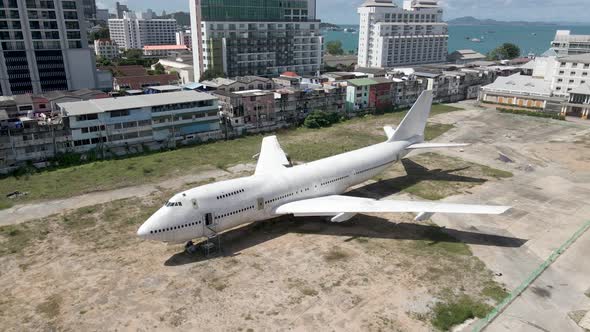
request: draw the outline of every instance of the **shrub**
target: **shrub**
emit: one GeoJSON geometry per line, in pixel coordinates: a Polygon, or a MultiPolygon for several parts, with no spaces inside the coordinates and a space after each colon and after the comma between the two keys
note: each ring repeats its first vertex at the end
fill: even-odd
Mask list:
{"type": "Polygon", "coordinates": [[[319,128],[328,127],[335,123],[341,122],[341,118],[339,114],[335,112],[328,113],[323,111],[315,111],[306,117],[304,122],[304,126],[308,128],[315,129],[319,128]]]}
{"type": "Polygon", "coordinates": [[[552,113],[537,111],[523,110],[513,109],[501,108],[497,108],[498,111],[502,113],[515,114],[537,117],[547,118],[559,120],[565,121],[565,116],[556,113],[552,113]]]}
{"type": "Polygon", "coordinates": [[[467,296],[464,296],[452,302],[444,303],[439,303],[434,306],[434,317],[432,321],[433,326],[443,331],[449,330],[454,326],[462,323],[469,319],[477,317],[480,318],[484,317],[492,308],[488,305],[484,303],[478,302],[467,296]]]}

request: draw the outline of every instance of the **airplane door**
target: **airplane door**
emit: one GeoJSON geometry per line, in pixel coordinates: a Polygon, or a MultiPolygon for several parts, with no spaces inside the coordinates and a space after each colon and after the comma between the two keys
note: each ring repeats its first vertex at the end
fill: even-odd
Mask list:
{"type": "Polygon", "coordinates": [[[257,206],[258,210],[263,210],[265,207],[264,200],[265,199],[261,197],[257,199],[257,206]]]}
{"type": "Polygon", "coordinates": [[[210,226],[213,225],[213,218],[212,213],[206,213],[205,216],[205,224],[206,226],[210,226]]]}

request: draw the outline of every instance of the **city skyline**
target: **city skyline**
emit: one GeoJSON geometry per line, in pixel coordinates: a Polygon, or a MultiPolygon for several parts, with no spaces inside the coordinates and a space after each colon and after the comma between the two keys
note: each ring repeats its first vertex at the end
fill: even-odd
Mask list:
{"type": "MultiPolygon", "coordinates": [[[[440,4],[445,10],[445,20],[466,16],[473,16],[480,19],[488,19],[522,21],[535,21],[581,23],[590,23],[584,10],[585,1],[577,0],[525,0],[521,1],[509,0],[441,0],[440,4]]],[[[344,24],[358,24],[358,15],[356,10],[363,0],[319,0],[317,4],[318,18],[325,22],[344,24]]],[[[127,0],[118,2],[127,4],[132,9],[138,11],[150,8],[159,13],[163,11],[170,12],[182,11],[189,12],[188,0],[171,0],[164,2],[153,0],[127,0]]],[[[97,0],[97,7],[113,9],[116,0],[97,0]]],[[[394,1],[401,6],[402,0],[394,1]]]]}

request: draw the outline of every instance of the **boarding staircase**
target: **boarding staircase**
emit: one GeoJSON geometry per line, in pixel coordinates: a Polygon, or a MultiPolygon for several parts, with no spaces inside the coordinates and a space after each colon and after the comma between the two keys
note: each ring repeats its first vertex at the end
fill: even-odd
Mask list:
{"type": "Polygon", "coordinates": [[[206,256],[216,253],[221,251],[221,236],[217,229],[217,223],[213,222],[208,225],[205,222],[204,225],[205,229],[203,234],[206,236],[207,240],[202,244],[202,248],[206,256]]]}

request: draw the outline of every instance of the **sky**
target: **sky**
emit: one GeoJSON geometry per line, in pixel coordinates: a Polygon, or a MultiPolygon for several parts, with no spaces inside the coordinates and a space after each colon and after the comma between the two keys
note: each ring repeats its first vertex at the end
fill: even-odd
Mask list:
{"type": "MultiPolygon", "coordinates": [[[[590,24],[590,17],[587,13],[590,0],[440,0],[440,4],[445,8],[445,20],[465,16],[472,16],[482,19],[539,21],[554,22],[585,23],[590,24]]],[[[344,24],[358,24],[358,16],[356,9],[364,0],[317,0],[318,14],[320,19],[325,22],[344,24]]],[[[125,3],[133,10],[139,11],[150,8],[159,13],[163,10],[167,12],[182,11],[188,12],[188,0],[120,0],[121,3],[125,3]]],[[[96,0],[98,8],[114,8],[115,0],[96,0]]],[[[394,0],[400,5],[403,0],[394,0]]]]}

